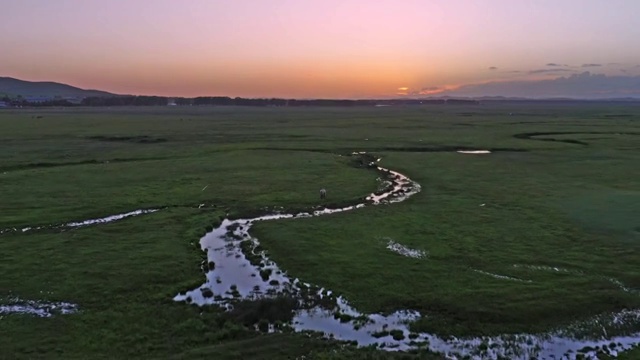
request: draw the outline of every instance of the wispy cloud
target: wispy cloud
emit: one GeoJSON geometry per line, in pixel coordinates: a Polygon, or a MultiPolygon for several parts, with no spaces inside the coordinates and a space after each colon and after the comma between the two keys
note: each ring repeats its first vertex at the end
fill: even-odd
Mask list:
{"type": "Polygon", "coordinates": [[[554,79],[531,81],[520,80],[516,81],[492,82],[480,84],[465,85],[453,90],[444,92],[443,94],[455,96],[506,96],[540,98],[549,97],[605,98],[622,97],[640,97],[640,76],[609,76],[601,74],[593,74],[589,71],[564,77],[559,77],[554,79]]]}
{"type": "Polygon", "coordinates": [[[498,68],[494,66],[492,66],[487,69],[491,70],[497,70],[498,68]]]}
{"type": "Polygon", "coordinates": [[[440,93],[446,91],[447,89],[443,87],[433,86],[431,87],[423,87],[418,93],[418,95],[430,95],[440,93]]]}
{"type": "Polygon", "coordinates": [[[589,63],[585,64],[581,64],[583,65],[581,67],[585,68],[592,67],[601,67],[602,65],[603,64],[593,63],[589,63]]]}
{"type": "Polygon", "coordinates": [[[536,69],[538,70],[533,70],[529,71],[529,74],[536,74],[555,73],[572,72],[575,70],[565,69],[536,69]]]}
{"type": "Polygon", "coordinates": [[[564,64],[552,63],[548,63],[544,66],[551,67],[567,67],[570,65],[564,64]]]}
{"type": "Polygon", "coordinates": [[[451,89],[450,87],[431,86],[427,87],[424,87],[420,89],[413,89],[405,87],[398,88],[396,95],[407,96],[430,95],[438,94],[451,89]]]}

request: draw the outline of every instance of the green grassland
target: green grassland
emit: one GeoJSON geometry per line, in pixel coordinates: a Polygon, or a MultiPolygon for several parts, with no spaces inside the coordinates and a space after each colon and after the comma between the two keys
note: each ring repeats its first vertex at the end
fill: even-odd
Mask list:
{"type": "Polygon", "coordinates": [[[373,313],[410,308],[426,314],[412,328],[444,335],[472,335],[546,331],[599,314],[640,306],[640,215],[640,110],[629,104],[586,103],[582,104],[487,104],[479,106],[445,106],[362,108],[230,108],[203,107],[0,110],[0,229],[64,223],[142,209],[163,208],[158,213],[67,231],[48,230],[0,235],[0,299],[15,294],[24,299],[77,302],[81,313],[44,319],[21,315],[5,315],[0,318],[0,358],[297,358],[377,358],[414,356],[359,349],[306,334],[259,334],[216,308],[199,308],[172,301],[173,295],[202,283],[198,238],[223,215],[246,216],[276,208],[309,209],[320,204],[318,188],[327,188],[330,204],[351,204],[377,188],[377,172],[349,166],[351,151],[369,151],[382,158],[381,165],[402,172],[422,185],[422,191],[405,202],[314,218],[258,223],[252,230],[275,261],[291,275],[333,290],[349,299],[358,309],[373,313]],[[426,259],[408,259],[386,249],[386,239],[429,252],[426,259]],[[491,155],[464,155],[451,151],[460,148],[492,149],[491,155]],[[520,282],[492,278],[473,269],[532,281],[520,282]],[[526,266],[563,268],[569,272],[536,271],[526,266]],[[609,279],[614,278],[633,291],[623,291],[609,279]]]}

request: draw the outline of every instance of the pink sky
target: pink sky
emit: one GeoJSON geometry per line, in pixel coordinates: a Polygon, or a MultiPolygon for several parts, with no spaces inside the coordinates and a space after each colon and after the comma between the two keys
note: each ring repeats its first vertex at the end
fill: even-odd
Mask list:
{"type": "Polygon", "coordinates": [[[0,75],[30,80],[57,81],[85,88],[94,88],[120,93],[178,96],[218,95],[254,97],[377,97],[401,94],[434,93],[464,85],[494,81],[535,80],[555,78],[583,70],[583,64],[600,64],[587,69],[592,72],[616,76],[640,75],[640,29],[636,18],[640,12],[640,1],[634,0],[535,0],[395,0],[358,1],[354,0],[191,0],[182,2],[163,0],[59,0],[9,0],[0,5],[0,75]],[[567,65],[562,72],[534,71],[556,69],[547,63],[567,65]]]}

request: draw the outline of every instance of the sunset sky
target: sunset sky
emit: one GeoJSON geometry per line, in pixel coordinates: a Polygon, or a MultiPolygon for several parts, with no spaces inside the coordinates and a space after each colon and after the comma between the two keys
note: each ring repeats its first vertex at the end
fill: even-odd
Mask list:
{"type": "Polygon", "coordinates": [[[184,1],[154,0],[1,0],[0,8],[0,75],[35,81],[57,81],[84,88],[99,89],[117,93],[177,96],[217,96],[323,98],[354,98],[432,95],[595,96],[640,96],[640,1],[634,0],[241,0],[192,0],[184,1]]]}

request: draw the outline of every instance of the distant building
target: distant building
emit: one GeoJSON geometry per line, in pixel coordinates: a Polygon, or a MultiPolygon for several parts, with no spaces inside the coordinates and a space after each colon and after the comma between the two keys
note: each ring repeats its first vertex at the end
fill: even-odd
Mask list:
{"type": "Polygon", "coordinates": [[[0,101],[0,108],[5,108],[9,106],[6,102],[2,101],[0,101]]]}
{"type": "Polygon", "coordinates": [[[167,104],[167,106],[177,106],[177,104],[175,99],[168,99],[167,104]]]}

